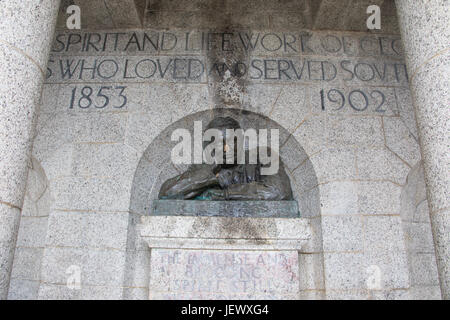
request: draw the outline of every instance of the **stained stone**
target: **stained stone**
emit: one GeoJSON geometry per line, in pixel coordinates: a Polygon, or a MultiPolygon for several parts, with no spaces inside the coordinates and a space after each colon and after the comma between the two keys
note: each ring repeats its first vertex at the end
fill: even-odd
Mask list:
{"type": "Polygon", "coordinates": [[[169,298],[180,298],[191,299],[195,297],[201,297],[206,298],[212,295],[225,299],[241,297],[252,299],[263,297],[274,299],[282,299],[286,296],[297,294],[299,289],[298,281],[298,254],[293,251],[276,251],[255,252],[235,251],[231,252],[210,250],[176,250],[154,249],[151,256],[150,299],[169,298]]]}
{"type": "Polygon", "coordinates": [[[0,105],[0,291],[0,298],[19,299],[362,299],[437,299],[448,296],[449,255],[448,148],[448,0],[397,0],[398,15],[393,0],[263,0],[259,1],[157,0],[64,0],[58,11],[57,0],[25,1],[0,1],[0,105]],[[171,158],[173,129],[185,128],[192,133],[194,120],[203,122],[203,129],[216,116],[232,116],[245,128],[280,129],[280,152],[296,201],[265,202],[187,201],[156,200],[163,182],[187,170],[189,164],[173,164],[171,158]],[[371,4],[381,5],[383,30],[366,30],[366,7],[371,4]],[[82,30],[66,30],[66,6],[73,4],[82,6],[82,30]],[[81,267],[81,290],[72,290],[66,286],[71,265],[81,267]],[[375,270],[380,270],[380,287],[369,289],[375,270]],[[54,18],[59,10],[58,29],[54,35],[54,18]]]}
{"type": "Polygon", "coordinates": [[[300,216],[297,203],[296,201],[212,201],[202,201],[192,200],[188,201],[180,200],[154,200],[152,206],[151,214],[165,216],[177,215],[184,216],[210,216],[239,217],[275,217],[294,218],[300,216]]]}

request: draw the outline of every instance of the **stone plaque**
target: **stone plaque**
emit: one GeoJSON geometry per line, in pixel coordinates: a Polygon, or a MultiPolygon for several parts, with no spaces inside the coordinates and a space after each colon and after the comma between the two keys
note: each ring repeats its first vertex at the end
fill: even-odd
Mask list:
{"type": "Polygon", "coordinates": [[[299,283],[299,274],[298,255],[297,251],[245,251],[223,250],[187,250],[165,249],[152,249],[151,255],[150,288],[149,299],[221,299],[225,300],[232,299],[298,299],[299,283]]]}

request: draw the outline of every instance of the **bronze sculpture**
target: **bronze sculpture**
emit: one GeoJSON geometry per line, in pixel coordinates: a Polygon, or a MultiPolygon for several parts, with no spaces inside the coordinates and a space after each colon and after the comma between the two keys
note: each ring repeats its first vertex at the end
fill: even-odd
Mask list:
{"type": "MultiPolygon", "coordinates": [[[[246,160],[245,164],[226,164],[216,164],[212,165],[206,164],[196,164],[192,165],[183,173],[164,182],[160,190],[159,195],[159,199],[198,200],[269,200],[273,201],[284,200],[292,200],[292,192],[290,182],[282,163],[280,161],[277,173],[272,175],[261,175],[261,169],[262,165],[258,159],[257,164],[248,164],[246,160]]],[[[225,138],[225,129],[240,129],[239,123],[235,120],[229,117],[219,117],[211,121],[206,130],[211,128],[220,130],[225,138]]],[[[227,155],[226,148],[224,151],[224,160],[227,155]]],[[[224,137],[224,147],[226,145],[224,137]]],[[[235,157],[237,152],[233,152],[235,157]]],[[[246,159],[250,159],[247,155],[246,159]]]]}

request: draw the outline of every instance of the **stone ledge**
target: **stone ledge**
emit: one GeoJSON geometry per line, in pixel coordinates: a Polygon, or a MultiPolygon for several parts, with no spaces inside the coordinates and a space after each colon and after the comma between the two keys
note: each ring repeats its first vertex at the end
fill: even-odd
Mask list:
{"type": "Polygon", "coordinates": [[[247,250],[301,250],[311,237],[310,223],[306,219],[264,218],[241,218],[219,217],[194,217],[172,216],[143,216],[141,220],[141,235],[151,248],[194,249],[247,250]]]}
{"type": "Polygon", "coordinates": [[[160,216],[208,216],[237,217],[245,217],[266,218],[270,217],[277,218],[299,218],[299,213],[297,201],[209,201],[187,200],[153,200],[151,208],[151,215],[160,216]]]}

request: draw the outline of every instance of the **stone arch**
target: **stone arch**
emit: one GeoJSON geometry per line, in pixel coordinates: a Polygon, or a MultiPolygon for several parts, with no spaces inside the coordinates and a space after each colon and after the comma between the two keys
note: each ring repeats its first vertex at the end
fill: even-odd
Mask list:
{"type": "MultiPolygon", "coordinates": [[[[127,256],[127,277],[132,278],[145,274],[149,267],[149,249],[139,236],[139,216],[150,214],[151,201],[157,198],[158,192],[161,185],[166,179],[182,172],[187,167],[172,165],[170,161],[170,153],[175,143],[170,140],[172,131],[177,128],[185,128],[192,131],[194,121],[201,121],[204,128],[215,116],[231,116],[239,121],[243,129],[250,128],[276,128],[280,129],[280,155],[291,182],[294,198],[298,203],[301,217],[308,220],[311,226],[312,237],[303,250],[299,252],[300,270],[300,299],[324,299],[324,276],[320,197],[317,176],[308,154],[294,136],[282,126],[275,121],[263,115],[253,112],[229,108],[225,109],[220,108],[211,110],[194,113],[187,116],[167,127],[148,145],[141,158],[136,169],[132,184],[130,204],[129,244],[130,252],[127,256]],[[132,254],[135,249],[140,254],[132,254]]],[[[145,289],[140,297],[124,295],[125,298],[136,299],[148,299],[148,288],[145,289]]],[[[143,281],[148,283],[148,273],[143,281]]],[[[125,280],[126,285],[130,280],[125,280]]]]}
{"type": "MultiPolygon", "coordinates": [[[[301,215],[310,216],[320,215],[319,195],[311,195],[310,189],[318,184],[314,168],[307,153],[294,137],[282,126],[268,117],[253,112],[236,109],[216,109],[207,111],[203,111],[189,115],[167,127],[153,140],[144,152],[134,175],[131,193],[130,210],[135,213],[145,215],[150,214],[151,201],[157,199],[159,189],[165,180],[182,172],[186,169],[188,165],[174,165],[170,160],[171,151],[177,142],[171,142],[171,134],[175,128],[184,128],[192,132],[194,121],[201,121],[204,128],[215,116],[231,116],[239,121],[243,129],[252,128],[257,129],[261,128],[274,129],[279,129],[280,135],[280,155],[290,179],[293,191],[294,198],[299,204],[301,215]],[[317,207],[312,204],[311,199],[317,200],[317,207]],[[301,165],[303,170],[295,170],[301,165]]],[[[317,194],[319,189],[314,189],[317,194]]]]}

